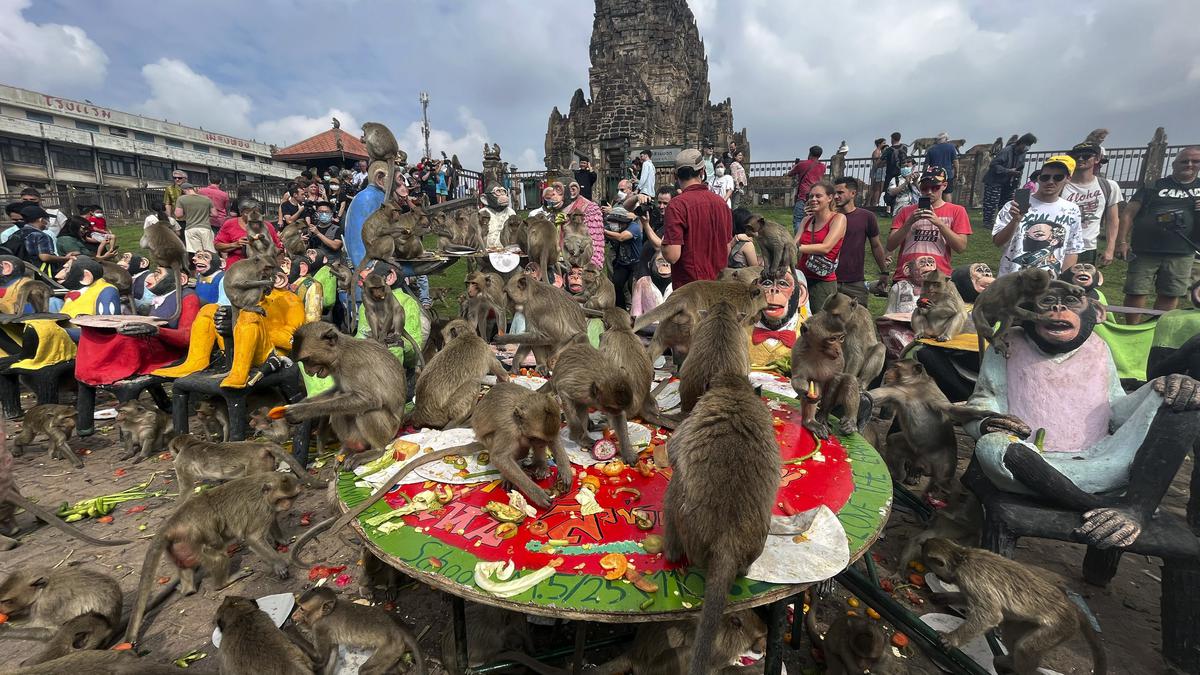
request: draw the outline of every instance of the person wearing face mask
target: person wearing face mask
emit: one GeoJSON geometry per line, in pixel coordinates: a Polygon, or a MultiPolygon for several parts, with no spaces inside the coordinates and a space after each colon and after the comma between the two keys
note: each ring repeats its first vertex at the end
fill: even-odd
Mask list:
{"type": "Polygon", "coordinates": [[[724,166],[718,164],[714,169],[716,176],[710,185],[710,190],[724,200],[728,206],[732,208],[731,203],[731,197],[734,191],[734,182],[733,177],[727,174],[724,166]]]}
{"type": "Polygon", "coordinates": [[[344,246],[342,239],[342,228],[335,220],[332,204],[328,202],[318,202],[313,223],[308,226],[310,235],[309,245],[321,251],[328,259],[341,259],[344,246]]]}
{"type": "Polygon", "coordinates": [[[918,186],[920,174],[915,171],[916,160],[912,158],[905,158],[900,168],[900,173],[891,179],[886,190],[888,196],[893,199],[894,213],[905,207],[916,203],[920,196],[920,191],[918,186]]]}
{"type": "Polygon", "coordinates": [[[332,222],[341,224],[347,207],[351,198],[343,188],[343,182],[337,177],[331,177],[330,181],[327,187],[328,200],[332,208],[333,215],[332,222]]]}

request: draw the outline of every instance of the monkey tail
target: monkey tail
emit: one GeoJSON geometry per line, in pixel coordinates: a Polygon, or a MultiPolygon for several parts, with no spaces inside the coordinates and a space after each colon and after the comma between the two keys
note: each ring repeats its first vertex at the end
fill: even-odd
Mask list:
{"type": "Polygon", "coordinates": [[[142,622],[146,612],[154,578],[168,543],[167,538],[167,532],[170,525],[170,519],[162,527],[149,546],[144,559],[137,594],[132,607],[129,621],[125,631],[124,642],[135,643],[141,628],[142,622]]]}
{"type": "Polygon", "coordinates": [[[676,313],[676,307],[672,306],[665,302],[637,318],[633,327],[634,333],[639,332],[652,325],[667,319],[676,313]]]}
{"type": "Polygon", "coordinates": [[[613,659],[596,667],[589,675],[623,675],[633,670],[634,665],[627,654],[621,654],[613,659]]]}
{"type": "Polygon", "coordinates": [[[474,450],[483,449],[480,443],[472,443],[467,445],[448,448],[429,453],[407,463],[388,482],[351,510],[339,517],[331,517],[312,526],[292,545],[290,552],[290,561],[293,565],[308,567],[321,561],[303,561],[299,555],[307,543],[326,530],[335,532],[357,518],[365,511],[382,498],[410,473],[419,467],[455,454],[460,454],[467,448],[474,450]]]}
{"type": "Polygon", "coordinates": [[[286,452],[283,448],[276,444],[270,442],[267,447],[276,460],[284,462],[305,486],[311,488],[320,488],[324,485],[319,481],[312,478],[305,468],[296,458],[293,454],[286,452]]]}
{"type": "Polygon", "coordinates": [[[401,626],[401,632],[404,641],[413,655],[413,670],[419,675],[427,675],[427,668],[424,659],[424,655],[420,648],[416,637],[406,626],[401,626]]]}
{"type": "Polygon", "coordinates": [[[131,540],[118,539],[106,540],[95,538],[64,522],[54,514],[40,506],[26,499],[14,490],[10,494],[11,501],[17,505],[35,516],[40,520],[71,536],[91,544],[99,546],[114,546],[130,544],[131,540]]]}
{"type": "Polygon", "coordinates": [[[704,601],[688,675],[708,675],[711,671],[712,647],[719,629],[727,602],[729,589],[737,575],[737,569],[730,555],[725,552],[717,552],[711,557],[706,577],[704,601]]]}
{"type": "Polygon", "coordinates": [[[172,315],[168,320],[168,324],[173,324],[181,317],[183,297],[182,269],[177,263],[171,265],[171,269],[174,276],[175,284],[176,301],[174,310],[172,315]]]}
{"type": "Polygon", "coordinates": [[[1079,614],[1080,629],[1087,643],[1093,659],[1093,675],[1107,675],[1107,659],[1105,646],[1097,628],[1092,622],[1092,617],[1081,608],[1077,607],[1079,614]]]}

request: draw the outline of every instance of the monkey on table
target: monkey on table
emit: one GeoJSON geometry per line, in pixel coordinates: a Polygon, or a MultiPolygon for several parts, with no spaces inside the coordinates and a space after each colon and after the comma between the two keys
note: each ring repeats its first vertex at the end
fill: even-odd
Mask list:
{"type": "Polygon", "coordinates": [[[465,425],[469,420],[479,395],[482,377],[492,373],[500,383],[508,380],[508,374],[485,342],[466,321],[455,319],[442,330],[447,344],[426,364],[416,383],[414,407],[410,422],[419,427],[448,428],[465,425]]]}
{"type": "Polygon", "coordinates": [[[714,662],[713,655],[730,586],[762,553],[770,525],[771,511],[779,484],[780,458],[771,415],[765,403],[755,394],[744,373],[717,375],[699,402],[667,442],[673,473],[664,498],[663,515],[665,528],[664,553],[668,562],[677,562],[686,556],[690,564],[705,567],[706,589],[689,670],[690,675],[703,675],[727,664],[714,662]],[[738,499],[728,499],[730,476],[737,476],[738,499]]]}
{"type": "MultiPolygon", "coordinates": [[[[1185,456],[1200,436],[1200,381],[1178,374],[1156,378],[1131,394],[1125,394],[1107,346],[1092,330],[1103,317],[1103,308],[1080,288],[1055,279],[1046,291],[1023,305],[1038,316],[1014,331],[1008,360],[991,350],[985,353],[975,392],[966,404],[991,414],[964,427],[977,441],[975,454],[984,473],[999,489],[1038,496],[1052,504],[1081,512],[1083,521],[1076,532],[1082,541],[1101,548],[1132,545],[1158,506],[1185,456]],[[1045,429],[1044,443],[1040,449],[1027,440],[1013,442],[1011,435],[1028,440],[1034,429],[1045,429]]],[[[1200,526],[1200,514],[1189,507],[1188,519],[1193,528],[1200,526]]],[[[1192,494],[1200,490],[1193,477],[1192,494]]]]}
{"type": "Polygon", "coordinates": [[[200,567],[211,580],[214,589],[221,589],[244,577],[247,573],[230,574],[231,562],[226,552],[229,545],[241,541],[269,565],[280,579],[285,579],[289,576],[288,560],[276,551],[271,540],[273,533],[279,532],[278,514],[287,511],[300,491],[299,481],[293,475],[271,472],[240,478],[207,490],[178,505],[175,511],[162,525],[149,546],[141,570],[138,592],[131,611],[131,618],[125,634],[125,642],[136,643],[161,558],[166,554],[177,569],[181,594],[190,595],[197,591],[196,569],[200,567]]]}
{"type": "Polygon", "coordinates": [[[326,674],[336,672],[339,646],[370,650],[373,654],[359,668],[358,675],[384,675],[399,666],[405,653],[412,652],[415,672],[424,675],[426,671],[423,655],[413,633],[395,617],[380,607],[361,605],[338,597],[331,588],[321,587],[308,590],[300,596],[292,616],[293,620],[309,629],[314,637],[316,652],[322,660],[326,674]]]}
{"type": "Polygon", "coordinates": [[[509,334],[496,340],[506,343],[519,345],[513,358],[510,372],[516,373],[528,353],[532,350],[537,360],[539,372],[546,372],[548,357],[586,329],[586,318],[581,307],[562,290],[552,285],[523,274],[512,277],[506,284],[505,291],[510,302],[515,306],[523,308],[527,333],[509,334]]]}
{"type": "Polygon", "coordinates": [[[721,374],[744,374],[749,372],[749,326],[754,316],[739,313],[730,303],[722,301],[715,304],[705,313],[694,330],[688,358],[681,367],[679,373],[680,410],[683,416],[689,414],[702,394],[707,391],[713,378],[721,374]]]}
{"type": "Polygon", "coordinates": [[[481,450],[489,453],[492,465],[498,469],[505,481],[523,493],[529,502],[543,508],[550,507],[551,496],[531,479],[519,463],[527,457],[531,458],[530,468],[535,479],[542,480],[550,475],[546,454],[548,448],[554,460],[557,471],[555,489],[560,494],[567,492],[572,485],[573,475],[569,458],[559,436],[562,412],[559,403],[549,394],[535,392],[509,382],[498,382],[477,403],[471,417],[471,424],[477,441],[465,446],[449,448],[422,455],[408,463],[384,485],[345,514],[313,525],[291,547],[292,560],[301,565],[299,554],[308,541],[327,529],[335,532],[357,518],[385,495],[415,469],[448,456],[466,454],[481,450]]]}
{"type": "Polygon", "coordinates": [[[504,335],[507,318],[506,307],[507,303],[503,280],[498,274],[475,271],[465,278],[466,298],[461,307],[461,317],[474,324],[479,336],[486,340],[491,337],[489,318],[494,314],[497,331],[500,335],[504,335]]]}
{"type": "Polygon", "coordinates": [[[947,647],[961,647],[986,631],[1004,625],[1003,636],[1010,654],[995,657],[996,672],[1034,675],[1048,652],[1078,632],[1086,639],[1093,661],[1093,670],[1096,675],[1104,675],[1107,671],[1105,648],[1101,639],[1082,610],[1070,600],[1062,590],[1028,565],[1010,560],[985,550],[960,546],[946,539],[935,538],[924,542],[922,554],[926,565],[940,580],[957,585],[967,604],[966,620],[957,628],[941,637],[947,647]]]}
{"type": "Polygon", "coordinates": [[[802,324],[800,333],[792,349],[792,371],[791,384],[798,397],[802,398],[803,426],[819,438],[826,438],[829,434],[828,417],[837,408],[843,410],[839,422],[839,432],[847,434],[856,432],[859,407],[859,384],[856,378],[843,372],[844,364],[842,348],[846,333],[845,326],[833,315],[819,313],[802,324]]]}
{"type": "Polygon", "coordinates": [[[590,447],[591,441],[587,434],[590,408],[598,409],[604,413],[618,438],[621,457],[631,466],[637,463],[638,455],[629,438],[626,412],[633,408],[635,396],[631,381],[614,362],[589,344],[585,336],[581,336],[554,354],[550,359],[555,374],[542,389],[555,392],[563,406],[571,440],[585,448],[590,447]]]}

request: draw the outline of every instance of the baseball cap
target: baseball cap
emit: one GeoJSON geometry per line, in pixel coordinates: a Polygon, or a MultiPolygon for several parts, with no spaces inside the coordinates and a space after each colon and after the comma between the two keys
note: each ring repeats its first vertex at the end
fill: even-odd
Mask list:
{"type": "Polygon", "coordinates": [[[1054,164],[1060,164],[1065,168],[1068,174],[1073,173],[1076,165],[1076,160],[1068,155],[1053,155],[1045,161],[1042,168],[1044,169],[1054,164]]]}
{"type": "Polygon", "coordinates": [[[679,152],[675,158],[675,169],[686,167],[699,171],[704,168],[704,163],[702,155],[700,151],[696,149],[686,149],[679,152]]]}
{"type": "Polygon", "coordinates": [[[1103,154],[1099,145],[1093,142],[1088,141],[1084,141],[1072,147],[1069,153],[1072,157],[1085,153],[1090,153],[1099,156],[1103,154]]]}
{"type": "Polygon", "coordinates": [[[49,213],[41,207],[37,205],[30,205],[21,209],[20,213],[25,223],[30,223],[38,219],[51,217],[49,213]]]}
{"type": "Polygon", "coordinates": [[[948,182],[947,174],[944,168],[936,166],[930,166],[932,167],[927,167],[922,171],[919,182],[935,182],[939,183],[948,182]]]}
{"type": "Polygon", "coordinates": [[[190,183],[186,182],[185,182],[180,186],[182,190],[183,189],[194,189],[194,185],[190,183]]]}

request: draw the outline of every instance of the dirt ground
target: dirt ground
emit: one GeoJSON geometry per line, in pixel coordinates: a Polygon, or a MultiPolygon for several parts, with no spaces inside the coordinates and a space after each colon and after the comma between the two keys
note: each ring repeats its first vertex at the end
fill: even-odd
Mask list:
{"type": "MultiPolygon", "coordinates": [[[[1083,546],[1025,538],[1018,547],[1017,560],[1042,566],[1065,577],[1086,600],[1106,631],[1110,673],[1165,673],[1160,651],[1158,560],[1126,555],[1116,578],[1107,589],[1088,587],[1080,577],[1083,546]]],[[[96,537],[136,539],[134,544],[105,548],[91,547],[44,525],[21,536],[21,546],[0,554],[0,577],[25,566],[83,565],[98,568],[116,577],[127,594],[127,605],[135,588],[149,537],[175,506],[171,495],[118,506],[111,525],[85,520],[76,525],[96,537]],[[146,510],[129,514],[128,509],[142,505],[146,510]]],[[[25,495],[48,507],[124,490],[156,475],[150,489],[175,489],[169,463],[154,457],[138,465],[117,462],[116,430],[102,425],[95,436],[71,439],[71,449],[86,453],[82,470],[74,470],[63,461],[51,461],[39,448],[14,461],[15,478],[25,495]]],[[[201,584],[201,592],[189,598],[172,597],[151,620],[140,644],[156,662],[169,662],[197,649],[208,656],[191,664],[189,672],[217,673],[216,650],[211,643],[212,617],[222,595],[201,584]]],[[[412,581],[400,587],[395,610],[420,636],[432,672],[444,672],[439,664],[441,638],[449,629],[448,604],[440,594],[412,581]]],[[[283,592],[298,592],[310,585],[305,570],[292,569],[292,579],[278,580],[252,553],[242,550],[234,562],[254,571],[252,576],[231,586],[226,592],[251,597],[283,592]]],[[[344,592],[357,595],[362,574],[358,542],[349,533],[322,538],[321,546],[331,565],[346,565],[344,592]]],[[[897,509],[876,548],[881,576],[895,571],[895,559],[906,538],[918,530],[915,519],[897,509]]],[[[301,518],[306,513],[315,522],[330,512],[324,491],[307,491],[281,520],[285,533],[302,531],[301,518]]],[[[1067,675],[1091,672],[1085,643],[1078,637],[1054,652],[1047,666],[1067,675]]],[[[540,647],[569,645],[574,633],[570,626],[534,627],[534,641],[540,647]]],[[[807,643],[799,650],[786,653],[788,673],[818,673],[807,643]]],[[[1186,464],[1164,503],[1165,509],[1183,513],[1190,465],[1186,464]]],[[[821,624],[848,608],[845,590],[835,586],[835,593],[820,607],[821,624]]],[[[896,672],[936,672],[921,655],[912,655],[896,672]]],[[[28,653],[33,644],[9,641],[3,652],[10,654],[28,653]]],[[[613,648],[589,653],[589,663],[601,662],[614,654],[613,648]]],[[[921,592],[926,602],[917,612],[936,610],[927,593],[921,592]]],[[[24,514],[18,519],[27,531],[32,525],[32,518],[24,514]]],[[[19,431],[20,422],[8,422],[9,438],[19,431]]],[[[612,634],[613,627],[600,627],[589,635],[612,634]]],[[[115,402],[101,398],[96,408],[110,407],[115,402]]],[[[155,576],[170,574],[166,565],[155,576]]],[[[26,410],[34,404],[26,398],[26,410]]]]}

